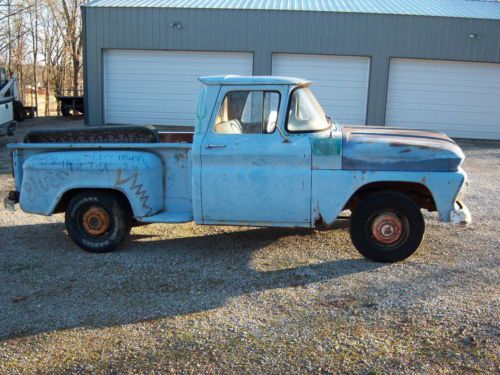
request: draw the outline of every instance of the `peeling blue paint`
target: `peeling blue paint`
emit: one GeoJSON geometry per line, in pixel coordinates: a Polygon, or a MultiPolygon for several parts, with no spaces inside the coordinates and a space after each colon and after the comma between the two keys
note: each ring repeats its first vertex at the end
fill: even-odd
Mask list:
{"type": "Polygon", "coordinates": [[[291,92],[301,81],[269,79],[265,82],[260,78],[247,79],[232,77],[230,85],[219,77],[211,79],[201,90],[193,143],[67,144],[24,144],[8,145],[13,150],[16,190],[20,191],[20,203],[23,210],[33,213],[50,215],[65,192],[72,189],[91,188],[115,189],[124,193],[131,205],[135,218],[144,222],[181,222],[193,219],[199,224],[215,224],[312,227],[317,223],[332,224],[355,192],[366,184],[381,182],[412,182],[424,185],[431,192],[441,219],[447,222],[467,176],[460,167],[464,155],[459,147],[446,136],[435,133],[365,127],[337,127],[318,133],[287,134],[286,127],[288,102],[291,92]],[[213,125],[223,99],[229,90],[274,90],[281,93],[277,125],[280,130],[270,134],[218,134],[213,131],[213,125]]]}
{"type": "Polygon", "coordinates": [[[352,126],[345,126],[343,130],[343,145],[342,168],[348,170],[411,171],[456,172],[464,159],[464,154],[458,145],[445,135],[435,132],[406,129],[397,129],[384,127],[352,126]]]}

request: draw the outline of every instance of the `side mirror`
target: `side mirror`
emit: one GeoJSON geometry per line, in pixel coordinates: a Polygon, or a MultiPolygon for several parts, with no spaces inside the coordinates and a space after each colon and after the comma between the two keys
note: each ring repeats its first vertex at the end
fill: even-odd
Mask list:
{"type": "Polygon", "coordinates": [[[269,134],[274,132],[276,128],[278,113],[277,111],[271,111],[269,114],[268,121],[266,127],[266,132],[269,134]]]}

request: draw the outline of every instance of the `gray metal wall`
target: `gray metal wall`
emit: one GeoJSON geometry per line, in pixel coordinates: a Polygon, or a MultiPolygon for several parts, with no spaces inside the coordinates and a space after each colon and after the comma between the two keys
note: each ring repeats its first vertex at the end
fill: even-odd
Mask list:
{"type": "Polygon", "coordinates": [[[84,57],[86,105],[86,123],[92,125],[103,125],[103,77],[102,64],[103,48],[211,51],[245,51],[254,53],[254,74],[262,75],[271,74],[272,53],[297,53],[370,56],[371,60],[367,120],[368,124],[384,124],[389,65],[390,57],[424,58],[463,61],[500,62],[500,21],[433,17],[329,13],[317,12],[218,10],[133,8],[109,8],[87,7],[84,11],[85,52],[84,57]],[[183,27],[179,30],[171,28],[170,23],[180,21],[183,27]],[[472,32],[478,33],[479,39],[471,39],[467,36],[472,32]]]}

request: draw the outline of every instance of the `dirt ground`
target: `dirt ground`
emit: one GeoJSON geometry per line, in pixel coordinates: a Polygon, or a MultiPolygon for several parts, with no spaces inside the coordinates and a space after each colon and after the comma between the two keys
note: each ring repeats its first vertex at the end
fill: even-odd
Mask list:
{"type": "MultiPolygon", "coordinates": [[[[115,374],[170,373],[257,374],[332,373],[373,374],[392,373],[421,374],[498,373],[500,369],[499,353],[500,217],[500,144],[466,142],[464,148],[467,158],[464,167],[469,174],[471,185],[465,200],[472,212],[474,222],[466,229],[439,223],[435,214],[426,213],[427,233],[421,248],[408,260],[395,264],[378,264],[361,258],[350,243],[347,221],[340,221],[335,229],[327,231],[182,225],[151,225],[133,228],[131,240],[122,251],[102,255],[88,254],[76,247],[66,235],[62,215],[44,217],[0,210],[0,374],[63,373],[115,374]]],[[[4,196],[12,183],[4,145],[12,138],[0,138],[1,155],[0,196],[4,196]]],[[[16,136],[21,139],[26,130],[35,127],[67,126],[67,120],[37,120],[22,126],[16,136]]],[[[72,120],[68,126],[81,126],[81,120],[72,120]]]]}

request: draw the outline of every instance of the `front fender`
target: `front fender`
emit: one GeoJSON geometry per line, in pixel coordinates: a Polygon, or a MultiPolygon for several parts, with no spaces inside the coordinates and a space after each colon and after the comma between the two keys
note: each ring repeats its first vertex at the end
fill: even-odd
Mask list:
{"type": "Polygon", "coordinates": [[[428,188],[433,197],[441,220],[448,223],[451,219],[449,213],[455,209],[455,203],[466,178],[465,172],[461,169],[456,172],[410,172],[388,171],[359,171],[337,170],[314,170],[312,178],[312,200],[311,211],[312,223],[320,221],[328,225],[333,223],[354,193],[365,185],[378,182],[410,182],[422,184],[428,188]]]}
{"type": "Polygon", "coordinates": [[[43,153],[32,156],[23,163],[23,177],[20,194],[20,206],[26,212],[45,215],[52,214],[62,196],[69,190],[86,188],[99,189],[112,189],[122,192],[128,199],[132,208],[134,217],[143,217],[155,214],[163,210],[163,166],[159,157],[153,153],[140,151],[96,150],[94,151],[60,151],[43,153]]]}

